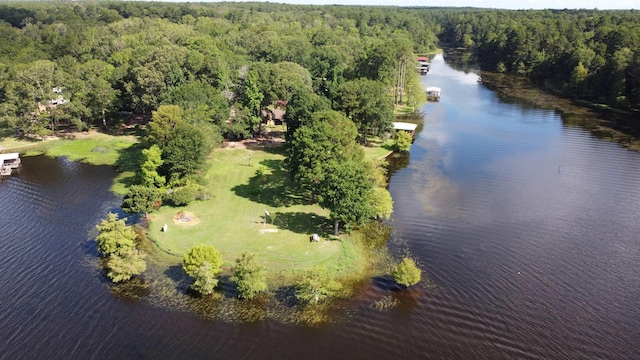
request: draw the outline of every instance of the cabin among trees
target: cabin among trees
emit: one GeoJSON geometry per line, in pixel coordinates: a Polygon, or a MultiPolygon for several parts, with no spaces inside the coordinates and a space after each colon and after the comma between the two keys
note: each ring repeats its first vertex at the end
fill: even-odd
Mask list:
{"type": "Polygon", "coordinates": [[[270,108],[261,110],[262,122],[268,126],[279,125],[283,125],[284,121],[285,110],[278,108],[270,108]]]}

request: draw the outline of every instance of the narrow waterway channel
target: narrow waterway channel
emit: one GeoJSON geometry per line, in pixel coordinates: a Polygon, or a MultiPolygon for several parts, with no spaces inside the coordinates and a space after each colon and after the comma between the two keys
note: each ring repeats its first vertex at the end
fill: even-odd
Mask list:
{"type": "Polygon", "coordinates": [[[314,328],[270,320],[238,324],[203,318],[168,304],[157,305],[148,293],[126,298],[112,291],[100,270],[93,241],[94,225],[110,211],[116,211],[121,200],[107,191],[115,172],[111,169],[40,157],[24,158],[23,172],[0,183],[0,359],[280,359],[597,359],[640,359],[640,154],[598,139],[579,127],[565,127],[558,112],[504,102],[479,82],[478,74],[454,70],[437,56],[424,85],[442,87],[442,100],[424,105],[424,125],[412,148],[407,165],[393,173],[389,187],[395,203],[393,251],[409,251],[418,261],[433,286],[419,285],[410,291],[396,292],[384,286],[384,279],[375,279],[347,304],[337,321],[314,328]],[[387,295],[400,300],[397,308],[376,311],[370,304],[387,295]]]}

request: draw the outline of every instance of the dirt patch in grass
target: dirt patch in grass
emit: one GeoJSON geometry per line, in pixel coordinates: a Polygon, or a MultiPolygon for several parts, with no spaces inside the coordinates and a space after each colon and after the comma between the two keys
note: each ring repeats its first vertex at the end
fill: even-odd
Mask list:
{"type": "Polygon", "coordinates": [[[246,139],[241,141],[233,141],[225,142],[223,148],[228,149],[242,149],[257,150],[262,149],[266,147],[279,147],[283,145],[285,141],[282,137],[267,137],[263,138],[246,139]]]}
{"type": "Polygon", "coordinates": [[[181,212],[176,213],[172,218],[173,223],[186,226],[192,226],[196,225],[200,223],[200,219],[198,218],[192,213],[184,211],[179,211],[181,212]]]}

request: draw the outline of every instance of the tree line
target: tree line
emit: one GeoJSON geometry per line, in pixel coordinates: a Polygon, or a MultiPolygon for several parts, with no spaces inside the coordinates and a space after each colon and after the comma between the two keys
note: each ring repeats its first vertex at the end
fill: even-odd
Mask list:
{"type": "MultiPolygon", "coordinates": [[[[326,97],[332,104],[342,102],[338,97],[339,89],[358,87],[348,82],[364,78],[381,83],[377,86],[391,92],[399,81],[397,73],[398,62],[402,59],[413,60],[414,52],[434,50],[437,40],[432,31],[413,11],[360,7],[306,7],[270,4],[194,4],[115,2],[85,3],[49,3],[25,2],[0,5],[0,33],[5,40],[0,45],[0,121],[5,128],[14,129],[21,134],[40,136],[52,133],[59,125],[74,126],[81,130],[91,126],[115,126],[126,112],[149,115],[161,105],[179,105],[187,121],[217,134],[214,138],[239,139],[251,136],[258,130],[260,110],[271,106],[278,100],[287,103],[295,93],[307,92],[326,97]]],[[[413,77],[402,82],[408,89],[405,93],[419,95],[419,81],[413,77]]]]}
{"type": "Polygon", "coordinates": [[[289,101],[296,91],[309,91],[327,98],[334,108],[344,107],[349,98],[339,98],[339,91],[359,85],[346,82],[368,79],[377,82],[389,93],[399,84],[404,84],[407,94],[419,94],[419,83],[414,76],[402,82],[398,78],[399,65],[406,61],[413,65],[414,54],[433,51],[439,43],[470,48],[483,69],[521,74],[548,85],[568,96],[623,107],[637,108],[640,104],[640,16],[636,11],[560,10],[533,10],[521,11],[468,9],[346,6],[303,6],[257,3],[193,3],[103,2],[97,3],[25,2],[0,5],[0,33],[4,41],[0,42],[0,124],[21,134],[46,135],[62,124],[83,129],[92,125],[112,126],[121,119],[116,115],[126,112],[149,115],[162,104],[181,106],[189,122],[208,126],[221,137],[235,139],[250,136],[257,130],[259,111],[273,104],[275,100],[289,101]]]}
{"type": "Polygon", "coordinates": [[[600,11],[596,10],[533,10],[521,11],[460,9],[436,12],[435,16],[442,27],[439,37],[440,41],[472,50],[478,63],[482,69],[523,75],[569,97],[624,108],[640,108],[640,13],[635,10],[600,11]]]}

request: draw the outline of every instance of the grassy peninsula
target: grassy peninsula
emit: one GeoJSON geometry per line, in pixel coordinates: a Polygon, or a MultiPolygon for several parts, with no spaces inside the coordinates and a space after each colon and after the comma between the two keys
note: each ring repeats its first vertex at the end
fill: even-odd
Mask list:
{"type": "Polygon", "coordinates": [[[215,149],[209,159],[209,166],[205,176],[208,190],[214,196],[208,200],[195,202],[186,207],[179,208],[164,206],[152,214],[149,229],[149,236],[158,247],[166,252],[180,257],[192,247],[199,244],[212,244],[223,254],[224,263],[228,265],[246,250],[260,254],[260,262],[270,270],[298,270],[321,266],[333,271],[340,271],[357,267],[358,255],[350,236],[338,237],[331,236],[331,223],[328,217],[328,211],[315,204],[309,204],[295,194],[293,185],[284,169],[284,155],[280,147],[267,147],[262,149],[215,149]],[[319,233],[321,242],[309,242],[310,234],[319,233]],[[168,224],[168,232],[162,232],[163,224],[168,224]]]}

